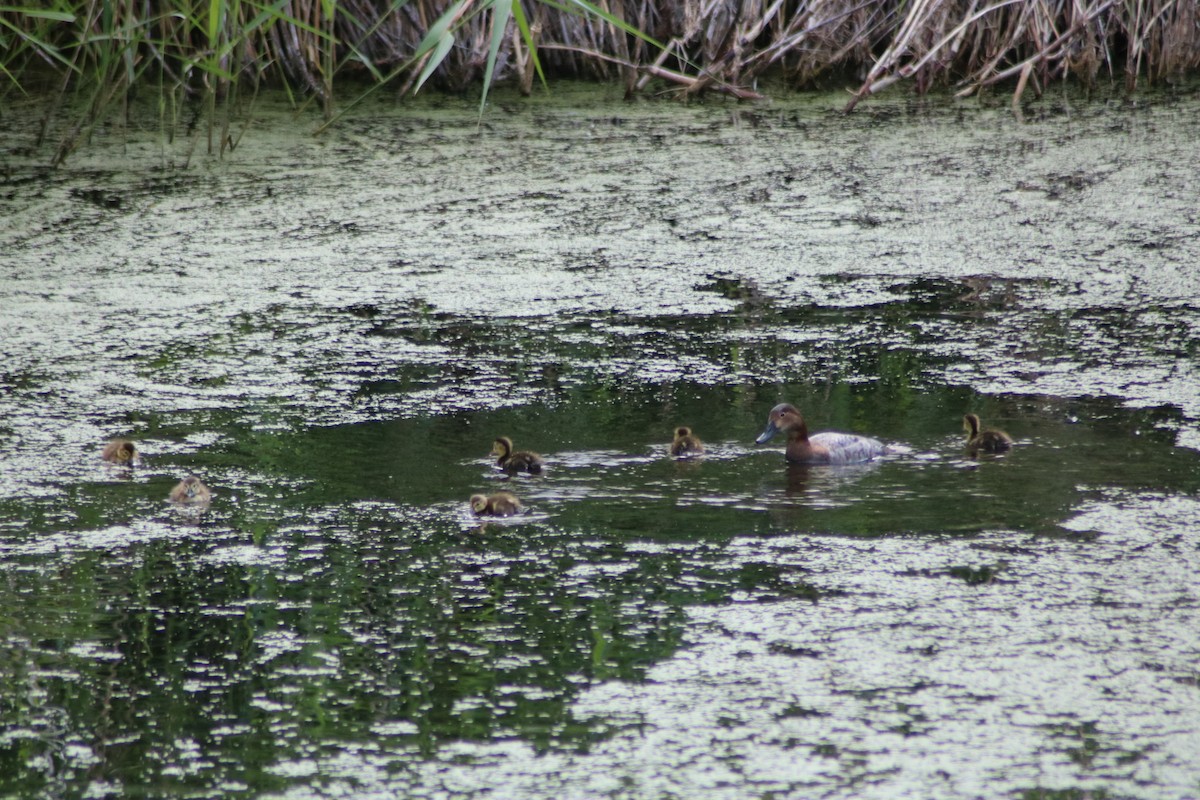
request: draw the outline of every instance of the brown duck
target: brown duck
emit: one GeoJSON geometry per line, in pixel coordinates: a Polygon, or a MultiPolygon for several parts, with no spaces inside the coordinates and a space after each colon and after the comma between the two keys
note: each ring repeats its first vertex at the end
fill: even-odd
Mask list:
{"type": "Polygon", "coordinates": [[[534,452],[526,451],[514,451],[512,439],[502,435],[495,440],[490,455],[497,457],[497,466],[509,472],[518,472],[523,471],[533,474],[540,473],[544,464],[542,457],[534,452]]]}
{"type": "Polygon", "coordinates": [[[967,449],[973,453],[980,451],[992,453],[997,453],[1007,451],[1012,447],[1013,440],[1006,432],[999,430],[982,428],[980,418],[974,414],[966,414],[963,419],[963,428],[967,435],[967,449]]]}
{"type": "Polygon", "coordinates": [[[104,461],[115,464],[126,466],[137,465],[140,461],[140,454],[134,442],[126,439],[117,439],[107,443],[102,451],[101,456],[104,461]]]}
{"type": "Polygon", "coordinates": [[[500,492],[489,495],[477,494],[470,497],[471,510],[478,516],[511,516],[521,512],[522,506],[518,498],[513,494],[506,492],[500,492]]]}
{"type": "Polygon", "coordinates": [[[174,487],[169,494],[169,501],[184,505],[196,505],[207,504],[211,499],[211,492],[200,479],[193,475],[189,475],[174,487]]]}
{"type": "Polygon", "coordinates": [[[837,432],[823,432],[809,435],[807,425],[800,411],[792,404],[782,403],[771,409],[766,428],[755,441],[759,444],[763,444],[779,433],[785,433],[787,437],[785,456],[787,462],[801,464],[821,464],[842,465],[869,461],[885,453],[887,449],[880,441],[866,436],[837,432]]]}
{"type": "Polygon", "coordinates": [[[675,457],[682,457],[704,454],[704,447],[702,442],[688,427],[680,426],[675,429],[674,438],[670,448],[670,456],[675,457]]]}

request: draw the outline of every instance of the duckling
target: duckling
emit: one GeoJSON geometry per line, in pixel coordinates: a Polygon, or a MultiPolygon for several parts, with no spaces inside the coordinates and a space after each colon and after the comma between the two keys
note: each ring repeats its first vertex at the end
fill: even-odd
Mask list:
{"type": "Polygon", "coordinates": [[[102,459],[107,462],[124,466],[134,466],[140,463],[140,454],[134,442],[126,439],[116,439],[107,443],[103,449],[101,455],[102,459]]]}
{"type": "Polygon", "coordinates": [[[511,516],[521,512],[522,506],[518,498],[509,492],[499,492],[488,496],[480,494],[471,495],[470,505],[475,515],[506,516],[511,516]]]}
{"type": "Polygon", "coordinates": [[[692,433],[691,429],[685,426],[680,426],[675,429],[674,439],[670,447],[670,455],[674,457],[683,457],[704,454],[704,446],[700,439],[692,433]]]}
{"type": "Polygon", "coordinates": [[[1006,433],[1000,430],[992,429],[982,429],[980,418],[974,414],[966,414],[963,419],[963,429],[967,434],[967,447],[972,453],[980,451],[995,453],[1007,451],[1012,447],[1013,439],[1006,433]]]}
{"type": "Polygon", "coordinates": [[[197,505],[206,504],[211,501],[211,492],[195,475],[188,475],[172,489],[169,495],[169,500],[174,503],[186,505],[197,505]]]}
{"type": "Polygon", "coordinates": [[[764,443],[780,432],[786,432],[788,439],[785,455],[787,462],[802,464],[825,464],[840,465],[869,461],[886,452],[886,447],[879,441],[865,436],[836,432],[822,432],[809,436],[806,423],[800,411],[794,405],[783,403],[774,407],[769,414],[767,426],[756,440],[758,444],[764,443]]]}
{"type": "Polygon", "coordinates": [[[545,462],[540,455],[529,451],[513,451],[513,441],[508,437],[502,436],[495,440],[490,455],[497,457],[497,466],[507,471],[514,472],[524,471],[534,474],[540,473],[545,462]]]}

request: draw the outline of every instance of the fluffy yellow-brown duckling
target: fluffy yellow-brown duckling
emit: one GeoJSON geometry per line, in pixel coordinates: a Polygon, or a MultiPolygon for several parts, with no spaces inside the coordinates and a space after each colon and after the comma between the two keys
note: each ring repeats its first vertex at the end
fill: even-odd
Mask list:
{"type": "Polygon", "coordinates": [[[702,454],[704,450],[703,442],[686,426],[680,426],[675,429],[674,438],[670,448],[670,455],[674,457],[682,457],[702,454]]]}
{"type": "Polygon", "coordinates": [[[183,505],[200,505],[209,503],[211,499],[211,492],[200,479],[193,475],[189,475],[174,487],[169,494],[169,501],[183,505]]]}
{"type": "Polygon", "coordinates": [[[766,428],[755,441],[759,444],[765,443],[780,432],[787,434],[785,457],[788,462],[799,464],[823,464],[842,465],[869,461],[885,453],[888,449],[880,441],[866,436],[837,432],[823,432],[809,435],[807,425],[800,411],[792,404],[782,403],[771,409],[766,428]]]}
{"type": "Polygon", "coordinates": [[[1012,447],[1013,439],[1004,431],[993,429],[982,429],[979,416],[972,414],[966,414],[963,419],[963,428],[967,435],[967,448],[972,452],[981,451],[995,453],[1007,451],[1012,447]]]}
{"type": "Polygon", "coordinates": [[[527,451],[514,451],[512,439],[502,435],[495,440],[490,455],[497,457],[497,465],[504,470],[512,472],[526,471],[532,474],[536,474],[541,472],[544,462],[541,456],[533,452],[527,451]]]}
{"type": "Polygon", "coordinates": [[[123,466],[130,466],[140,464],[140,454],[134,442],[126,439],[116,439],[107,443],[102,451],[101,456],[104,461],[123,466]]]}
{"type": "Polygon", "coordinates": [[[486,496],[481,494],[471,495],[470,504],[473,512],[480,516],[511,516],[521,512],[522,506],[518,498],[513,494],[506,492],[499,492],[486,496]]]}

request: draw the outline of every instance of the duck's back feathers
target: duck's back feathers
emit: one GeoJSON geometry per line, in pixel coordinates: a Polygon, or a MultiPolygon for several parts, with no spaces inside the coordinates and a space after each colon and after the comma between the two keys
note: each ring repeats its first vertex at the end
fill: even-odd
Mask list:
{"type": "MultiPolygon", "coordinates": [[[[851,464],[869,461],[884,454],[887,450],[883,443],[870,437],[840,432],[822,432],[809,437],[813,458],[803,463],[851,464]]],[[[791,455],[789,447],[788,459],[792,461],[791,455]]]]}
{"type": "Polygon", "coordinates": [[[107,443],[101,454],[102,459],[107,462],[122,465],[137,465],[140,461],[140,455],[134,442],[123,439],[117,439],[107,443]]]}
{"type": "Polygon", "coordinates": [[[497,466],[509,472],[518,472],[522,471],[534,474],[540,473],[544,464],[543,458],[536,453],[529,451],[515,451],[511,438],[502,435],[495,440],[491,454],[497,457],[497,466]]]}
{"type": "Polygon", "coordinates": [[[510,516],[520,513],[522,507],[518,498],[513,494],[506,492],[499,492],[487,496],[480,494],[473,495],[470,499],[470,504],[473,512],[480,516],[510,516]]]}
{"type": "Polygon", "coordinates": [[[968,441],[968,447],[973,450],[996,453],[1008,451],[1013,446],[1013,440],[1005,432],[994,430],[985,430],[975,437],[968,441]]]}
{"type": "Polygon", "coordinates": [[[670,455],[674,457],[680,457],[703,454],[704,450],[703,444],[699,438],[693,434],[690,428],[683,426],[676,428],[674,438],[670,448],[670,455]]]}
{"type": "Polygon", "coordinates": [[[984,429],[978,416],[974,414],[966,414],[964,418],[963,427],[967,434],[967,449],[973,453],[980,452],[999,453],[1011,449],[1014,440],[1006,432],[995,429],[984,429]]]}
{"type": "Polygon", "coordinates": [[[524,471],[533,474],[540,473],[544,464],[544,461],[541,456],[535,453],[527,451],[518,451],[513,453],[501,466],[505,469],[511,471],[524,471]]]}

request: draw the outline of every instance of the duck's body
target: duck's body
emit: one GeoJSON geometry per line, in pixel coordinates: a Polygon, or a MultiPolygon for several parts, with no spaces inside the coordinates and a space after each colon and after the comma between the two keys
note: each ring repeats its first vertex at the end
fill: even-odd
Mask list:
{"type": "Polygon", "coordinates": [[[523,471],[533,474],[540,473],[544,464],[542,457],[536,453],[528,451],[515,451],[511,439],[505,436],[500,436],[494,442],[491,455],[497,457],[497,466],[509,472],[518,472],[523,471]]]}
{"type": "Polygon", "coordinates": [[[183,505],[197,505],[206,504],[211,501],[211,492],[195,475],[189,475],[173,488],[169,495],[169,501],[183,505]]]}
{"type": "Polygon", "coordinates": [[[785,455],[788,462],[799,464],[822,464],[837,465],[867,462],[886,452],[886,447],[879,441],[870,437],[838,432],[823,432],[809,436],[806,423],[798,409],[790,404],[783,403],[773,408],[769,415],[767,427],[755,441],[761,445],[781,432],[787,433],[788,440],[785,455]]]}
{"type": "Polygon", "coordinates": [[[477,516],[510,516],[520,513],[522,509],[519,499],[511,493],[505,492],[499,492],[486,496],[481,494],[471,495],[470,502],[472,510],[477,516]]]}
{"type": "Polygon", "coordinates": [[[683,457],[704,454],[704,445],[699,438],[693,434],[690,428],[682,426],[675,429],[674,439],[670,448],[670,455],[674,457],[683,457]]]}
{"type": "Polygon", "coordinates": [[[101,454],[102,459],[107,462],[124,466],[133,466],[140,463],[140,454],[134,442],[126,439],[117,439],[107,443],[101,454]]]}
{"type": "Polygon", "coordinates": [[[967,435],[967,448],[972,452],[984,452],[997,453],[1009,450],[1013,444],[1013,439],[1006,432],[999,430],[982,428],[980,418],[974,414],[966,414],[963,419],[963,428],[967,435]]]}

